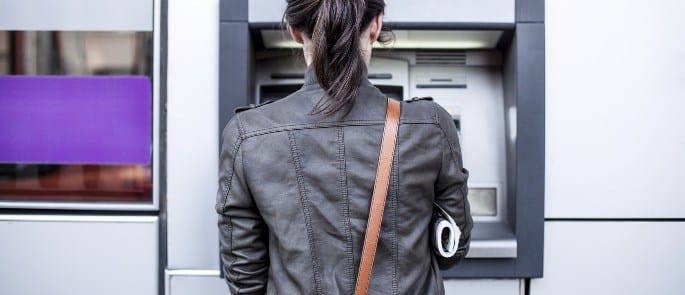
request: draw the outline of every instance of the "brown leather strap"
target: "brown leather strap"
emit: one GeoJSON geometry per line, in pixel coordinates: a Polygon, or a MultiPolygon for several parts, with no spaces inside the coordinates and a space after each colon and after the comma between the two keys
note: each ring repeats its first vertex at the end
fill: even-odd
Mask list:
{"type": "Polygon", "coordinates": [[[381,145],[375,181],[365,236],[361,259],[356,283],[355,292],[356,295],[366,295],[370,280],[380,232],[385,203],[389,185],[393,158],[399,125],[401,105],[399,101],[388,98],[385,125],[381,145]]]}

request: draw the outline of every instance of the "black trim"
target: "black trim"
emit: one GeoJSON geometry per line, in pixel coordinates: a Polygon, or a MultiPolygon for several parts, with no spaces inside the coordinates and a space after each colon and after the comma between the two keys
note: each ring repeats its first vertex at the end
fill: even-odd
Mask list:
{"type": "Polygon", "coordinates": [[[47,209],[31,208],[33,209],[25,208],[0,208],[0,214],[32,215],[53,216],[69,215],[90,216],[98,215],[99,216],[151,216],[158,217],[159,212],[156,210],[113,210],[87,209],[47,209]]]}
{"type": "Polygon", "coordinates": [[[511,45],[514,37],[514,30],[504,30],[502,34],[495,47],[497,49],[503,52],[506,52],[507,48],[511,45]]]}
{"type": "Polygon", "coordinates": [[[516,37],[516,54],[517,58],[516,73],[517,125],[516,159],[516,224],[515,228],[518,242],[519,254],[517,261],[517,269],[527,277],[541,277],[543,269],[544,211],[545,163],[545,57],[544,24],[517,24],[516,37]]]}
{"type": "Polygon", "coordinates": [[[252,91],[252,74],[251,76],[252,50],[251,46],[252,40],[248,26],[246,22],[224,22],[220,23],[219,74],[219,118],[218,135],[220,136],[224,127],[233,116],[233,110],[238,107],[247,105],[253,102],[252,91]]]}
{"type": "MultiPolygon", "coordinates": [[[[489,23],[485,22],[481,23],[473,22],[385,22],[384,24],[391,29],[404,30],[510,30],[514,29],[516,25],[513,23],[489,23]]],[[[280,22],[249,22],[250,29],[264,30],[273,29],[282,29],[282,26],[280,22]]]]}
{"type": "Polygon", "coordinates": [[[158,188],[159,224],[158,233],[159,237],[158,244],[159,255],[158,280],[158,294],[164,294],[166,287],[165,276],[165,272],[168,266],[168,256],[167,201],[167,164],[166,160],[167,156],[167,86],[168,50],[168,0],[161,0],[160,6],[160,38],[159,43],[160,49],[159,66],[159,76],[160,80],[159,87],[159,143],[158,152],[159,156],[158,163],[159,183],[158,188]]]}

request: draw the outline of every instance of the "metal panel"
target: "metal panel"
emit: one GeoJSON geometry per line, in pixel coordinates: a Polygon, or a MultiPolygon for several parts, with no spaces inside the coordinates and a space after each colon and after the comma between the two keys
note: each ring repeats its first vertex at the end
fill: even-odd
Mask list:
{"type": "Polygon", "coordinates": [[[516,192],[515,230],[518,242],[518,249],[519,253],[516,266],[519,275],[526,277],[538,277],[542,275],[544,221],[545,153],[545,61],[544,24],[536,23],[517,24],[516,39],[516,90],[517,94],[516,119],[516,192]]]}
{"type": "Polygon", "coordinates": [[[0,252],[2,256],[0,266],[0,283],[3,295],[59,294],[156,294],[158,289],[158,219],[154,216],[110,216],[56,215],[0,215],[0,252]]]}
{"type": "Polygon", "coordinates": [[[222,22],[233,21],[242,21],[244,22],[248,20],[248,0],[220,0],[220,19],[222,22]]]}
{"type": "Polygon", "coordinates": [[[544,0],[516,0],[516,22],[544,22],[544,0]]]}
{"type": "Polygon", "coordinates": [[[550,52],[546,66],[549,71],[546,142],[548,153],[546,218],[685,218],[685,187],[682,182],[685,177],[685,118],[682,114],[685,107],[685,67],[683,34],[685,2],[676,0],[654,2],[649,0],[633,1],[630,6],[619,0],[605,1],[582,0],[578,1],[548,1],[546,10],[547,26],[547,46],[550,52]]]}
{"type": "Polygon", "coordinates": [[[682,271],[685,266],[685,252],[681,250],[685,241],[685,223],[681,222],[552,222],[548,221],[545,225],[545,250],[546,256],[544,270],[544,278],[531,280],[530,295],[553,294],[557,295],[576,294],[623,294],[627,295],[652,294],[674,295],[683,293],[682,271]]]}
{"type": "Polygon", "coordinates": [[[232,116],[233,110],[237,107],[246,105],[252,102],[252,98],[250,89],[252,85],[252,76],[251,65],[252,61],[251,48],[251,38],[247,23],[243,22],[228,22],[220,24],[220,56],[219,60],[220,72],[219,77],[221,81],[219,88],[220,101],[219,102],[219,135],[232,116]]]}
{"type": "Polygon", "coordinates": [[[514,279],[502,279],[500,280],[445,280],[444,282],[446,295],[468,294],[477,295],[521,295],[525,294],[521,290],[522,281],[514,279]]]}
{"type": "Polygon", "coordinates": [[[507,117],[513,119],[508,124],[510,140],[515,140],[515,148],[509,150],[515,157],[515,162],[509,169],[515,172],[513,180],[516,182],[511,186],[513,193],[509,195],[510,204],[507,208],[514,214],[509,216],[509,221],[513,226],[517,241],[517,259],[467,259],[454,268],[446,271],[446,275],[454,277],[542,277],[544,221],[544,186],[545,148],[544,139],[545,129],[544,60],[545,56],[544,37],[544,25],[539,23],[518,23],[514,35],[514,39],[505,60],[505,90],[506,104],[510,109],[515,101],[515,109],[506,111],[507,117]],[[512,89],[515,93],[515,97],[510,97],[512,89]]]}
{"type": "MultiPolygon", "coordinates": [[[[457,0],[431,0],[425,1],[403,0],[388,1],[386,9],[385,20],[389,22],[410,23],[420,22],[441,23],[514,23],[515,11],[515,0],[483,0],[479,1],[457,0]]],[[[261,23],[280,23],[286,6],[285,1],[274,2],[273,0],[249,0],[249,21],[261,23]]]]}
{"type": "Polygon", "coordinates": [[[69,30],[92,31],[153,31],[153,0],[63,0],[59,1],[49,0],[0,0],[0,30],[69,30]]]}
{"type": "Polygon", "coordinates": [[[171,271],[167,271],[166,286],[166,295],[189,295],[202,294],[211,295],[215,294],[218,295],[231,294],[224,279],[219,276],[219,270],[173,270],[171,271]]]}
{"type": "Polygon", "coordinates": [[[218,242],[216,220],[214,206],[217,189],[217,169],[219,140],[216,134],[218,98],[218,30],[219,14],[217,9],[218,1],[191,2],[187,1],[171,1],[169,7],[169,34],[172,38],[168,40],[169,53],[167,123],[167,216],[168,268],[218,268],[218,242]]]}

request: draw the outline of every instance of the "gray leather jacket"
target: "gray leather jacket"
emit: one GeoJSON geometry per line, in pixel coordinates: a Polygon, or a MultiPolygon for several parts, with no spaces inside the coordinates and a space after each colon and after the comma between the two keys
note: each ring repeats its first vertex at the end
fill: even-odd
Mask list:
{"type": "MultiPolygon", "coordinates": [[[[279,101],[237,113],[225,127],[220,158],[219,187],[216,209],[219,214],[220,244],[221,257],[229,288],[235,294],[353,294],[373,187],[387,102],[385,96],[367,80],[363,81],[357,101],[345,117],[341,114],[326,118],[308,114],[323,93],[310,69],[305,76],[305,85],[298,91],[279,101]]],[[[466,197],[468,172],[463,169],[457,131],[449,114],[434,102],[425,100],[402,103],[398,140],[381,233],[368,294],[444,294],[440,269],[452,266],[467,254],[472,222],[466,197]],[[429,244],[429,234],[434,200],[451,214],[463,232],[458,253],[453,259],[443,259],[435,256],[429,244]]]]}

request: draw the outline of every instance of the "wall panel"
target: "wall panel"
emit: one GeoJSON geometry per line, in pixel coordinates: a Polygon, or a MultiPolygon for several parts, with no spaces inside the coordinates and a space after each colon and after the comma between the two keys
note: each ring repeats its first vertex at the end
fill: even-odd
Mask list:
{"type": "Polygon", "coordinates": [[[685,118],[682,114],[685,107],[685,57],[685,45],[682,32],[685,22],[680,13],[685,10],[685,2],[676,0],[650,1],[646,0],[626,2],[617,0],[603,1],[580,0],[576,1],[546,1],[547,88],[546,121],[546,218],[685,218],[685,186],[681,185],[685,177],[685,118]]]}
{"type": "Polygon", "coordinates": [[[183,268],[218,268],[218,235],[214,207],[217,190],[217,171],[219,139],[217,135],[218,115],[218,95],[219,83],[218,78],[219,0],[211,1],[170,1],[169,6],[169,42],[167,129],[167,233],[168,267],[172,269],[183,268]]]}
{"type": "Polygon", "coordinates": [[[158,218],[153,216],[96,216],[74,215],[0,215],[0,286],[0,293],[5,295],[63,294],[85,295],[89,294],[114,295],[122,294],[143,295],[156,294],[158,289],[158,265],[159,261],[158,228],[158,218]]]}
{"type": "Polygon", "coordinates": [[[531,280],[530,295],[617,294],[629,295],[650,294],[675,295],[683,292],[682,272],[685,261],[685,254],[682,250],[682,246],[685,242],[685,223],[679,222],[545,222],[545,251],[544,278],[531,280]]]}

